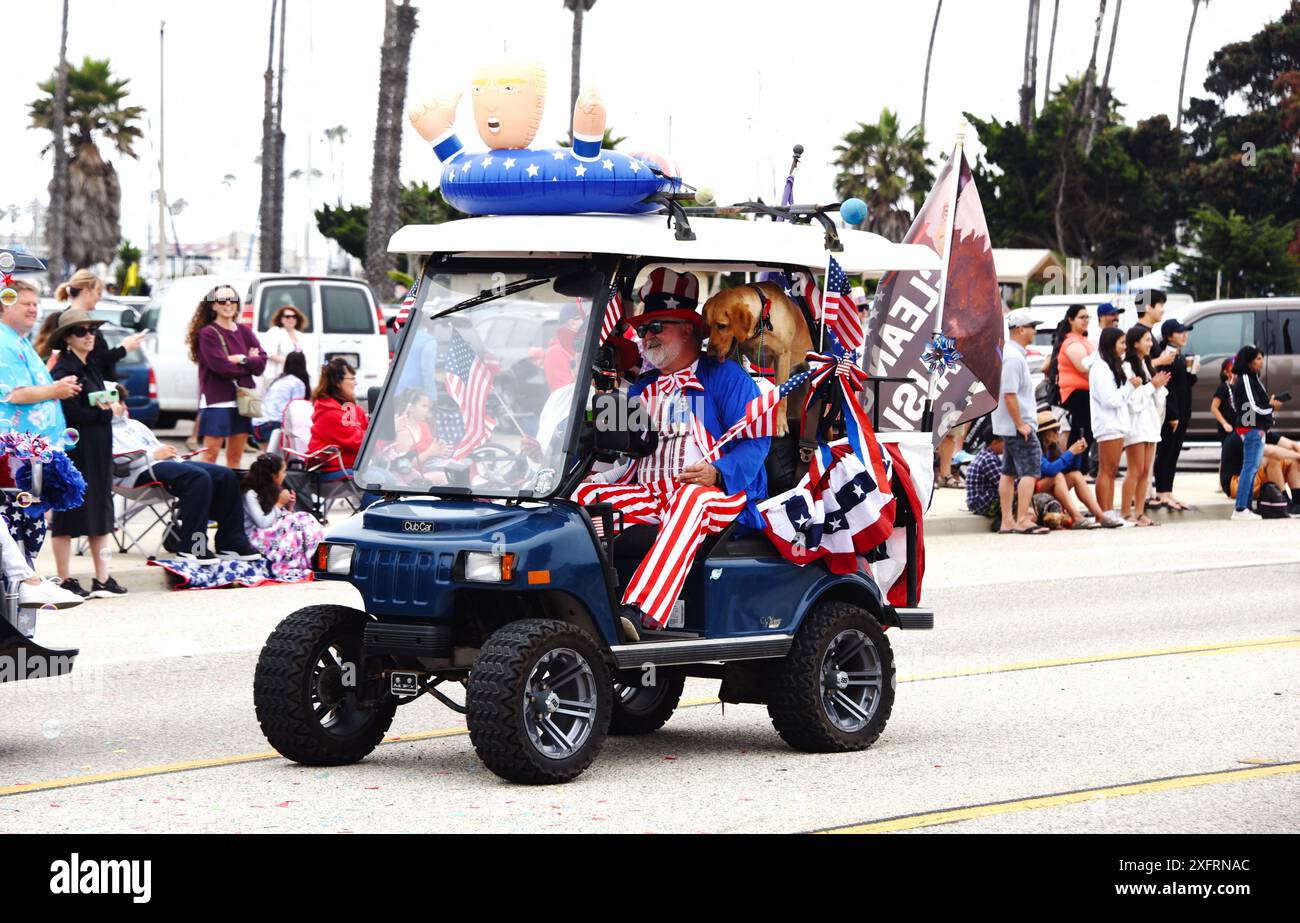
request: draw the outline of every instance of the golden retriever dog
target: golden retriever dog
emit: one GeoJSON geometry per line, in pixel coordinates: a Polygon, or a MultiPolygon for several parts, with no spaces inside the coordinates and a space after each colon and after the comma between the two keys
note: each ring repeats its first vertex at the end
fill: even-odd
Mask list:
{"type": "MultiPolygon", "coordinates": [[[[812,349],[812,341],[802,312],[775,283],[763,282],[723,290],[709,299],[703,307],[703,315],[709,326],[707,354],[714,359],[732,357],[737,350],[757,366],[774,368],[777,387],[790,378],[794,366],[802,362],[806,352],[812,349]],[[767,316],[771,329],[764,329],[763,321],[764,301],[770,304],[767,316]]],[[[777,412],[776,433],[784,436],[788,430],[784,399],[777,412]]]]}

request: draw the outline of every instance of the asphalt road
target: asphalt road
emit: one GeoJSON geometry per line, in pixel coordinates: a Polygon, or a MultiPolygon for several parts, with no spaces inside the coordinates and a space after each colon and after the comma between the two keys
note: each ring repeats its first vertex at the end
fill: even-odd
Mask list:
{"type": "Polygon", "coordinates": [[[253,716],[251,679],[258,647],[280,617],[302,604],[355,601],[351,588],[337,584],[188,593],[137,593],[126,599],[97,601],[52,617],[41,631],[46,643],[79,643],[84,652],[74,678],[0,686],[0,832],[550,831],[701,832],[844,830],[848,832],[1296,832],[1300,818],[1300,520],[1249,524],[1212,521],[1141,530],[1025,536],[939,536],[930,542],[925,600],[938,619],[934,632],[891,632],[900,678],[892,719],[874,748],[847,756],[794,753],[776,736],[762,706],[719,706],[714,681],[690,681],[682,708],[661,732],[642,738],[611,738],[589,771],[568,786],[533,788],[505,784],[479,765],[459,716],[426,698],[398,712],[390,741],[359,765],[325,770],[297,766],[270,753],[253,716]]]}

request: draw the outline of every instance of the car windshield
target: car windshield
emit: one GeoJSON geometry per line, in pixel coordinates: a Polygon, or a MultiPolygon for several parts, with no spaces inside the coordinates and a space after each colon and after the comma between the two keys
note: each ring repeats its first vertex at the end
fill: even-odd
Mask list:
{"type": "Polygon", "coordinates": [[[431,276],[424,286],[428,296],[409,322],[355,472],[357,481],[369,489],[402,492],[471,492],[477,495],[513,497],[549,495],[558,485],[565,466],[565,446],[575,411],[574,384],[590,321],[592,297],[558,294],[555,276],[493,273],[431,276]],[[464,307],[468,299],[484,300],[464,307]]]}

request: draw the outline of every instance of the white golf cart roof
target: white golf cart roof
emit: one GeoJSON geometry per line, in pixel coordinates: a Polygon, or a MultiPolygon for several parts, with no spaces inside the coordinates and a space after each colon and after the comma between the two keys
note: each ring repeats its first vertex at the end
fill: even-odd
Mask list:
{"type": "MultiPolygon", "coordinates": [[[[806,225],[770,221],[692,217],[689,223],[697,239],[678,241],[664,214],[651,215],[592,215],[500,216],[469,218],[435,225],[409,225],[398,230],[390,240],[389,252],[412,254],[447,253],[469,257],[516,256],[545,257],[563,255],[606,253],[703,264],[718,264],[717,269],[743,269],[778,266],[825,267],[827,258],[822,227],[816,222],[806,225]]],[[[844,250],[832,254],[847,273],[877,276],[892,270],[940,270],[941,258],[926,246],[894,243],[879,235],[840,227],[838,234],[844,250]]]]}

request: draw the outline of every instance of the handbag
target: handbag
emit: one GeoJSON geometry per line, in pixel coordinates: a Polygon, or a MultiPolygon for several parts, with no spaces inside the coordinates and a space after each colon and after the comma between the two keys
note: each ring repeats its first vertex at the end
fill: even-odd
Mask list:
{"type": "MultiPolygon", "coordinates": [[[[242,387],[236,384],[236,405],[239,415],[248,418],[258,418],[262,416],[262,395],[255,389],[242,387]]],[[[217,333],[227,358],[231,356],[223,334],[217,333]]]]}

